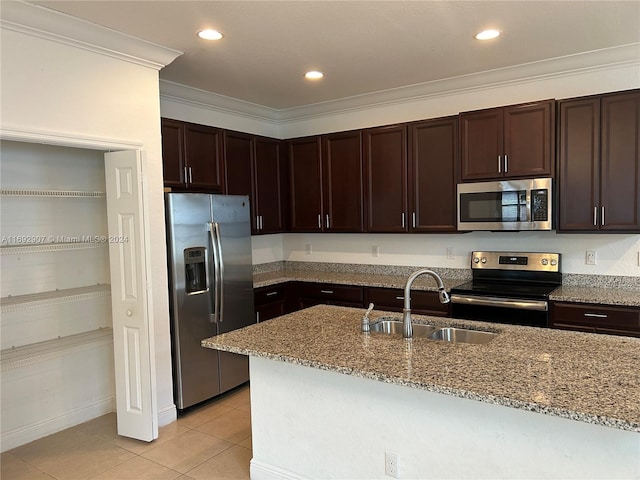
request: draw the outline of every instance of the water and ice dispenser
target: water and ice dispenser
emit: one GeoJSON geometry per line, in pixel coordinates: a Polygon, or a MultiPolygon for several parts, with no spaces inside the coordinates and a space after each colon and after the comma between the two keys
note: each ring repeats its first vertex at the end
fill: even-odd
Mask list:
{"type": "Polygon", "coordinates": [[[192,294],[201,293],[208,290],[206,274],[206,247],[192,247],[184,250],[185,284],[185,294],[192,294]]]}

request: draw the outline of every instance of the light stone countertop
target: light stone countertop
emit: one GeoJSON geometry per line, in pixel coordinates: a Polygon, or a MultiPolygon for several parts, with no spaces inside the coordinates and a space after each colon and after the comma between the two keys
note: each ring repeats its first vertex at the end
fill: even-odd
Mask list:
{"type": "MultiPolygon", "coordinates": [[[[297,281],[317,283],[328,283],[346,285],[393,288],[404,288],[408,276],[402,275],[395,275],[364,273],[352,273],[288,270],[280,270],[266,273],[254,274],[254,288],[276,285],[290,281],[297,281]]],[[[412,290],[424,290],[437,291],[437,285],[431,277],[423,276],[415,280],[412,286],[412,290]]],[[[466,282],[470,279],[441,277],[447,290],[466,282]]]]}
{"type": "MultiPolygon", "coordinates": [[[[297,281],[391,288],[404,288],[408,275],[393,275],[377,273],[352,273],[305,270],[292,270],[285,269],[254,274],[254,288],[277,285],[290,281],[297,281]]],[[[550,294],[550,300],[557,301],[640,307],[640,288],[636,288],[623,284],[619,286],[604,276],[588,276],[595,279],[590,284],[598,285],[598,278],[602,278],[602,285],[595,286],[565,285],[559,287],[550,294]]],[[[435,282],[429,277],[418,277],[412,286],[413,290],[437,290],[435,282]]],[[[442,277],[447,290],[466,282],[471,278],[448,278],[445,273],[442,277]]]]}
{"type": "MultiPolygon", "coordinates": [[[[359,330],[364,309],[320,305],[204,340],[201,345],[210,348],[271,359],[484,402],[511,407],[634,432],[640,432],[640,339],[606,335],[467,321],[446,318],[414,315],[414,321],[442,326],[457,326],[501,332],[486,345],[456,344],[417,338],[407,341],[400,336],[378,333],[364,334],[359,330]]],[[[399,316],[395,313],[373,311],[372,320],[384,316],[399,316]]]]}

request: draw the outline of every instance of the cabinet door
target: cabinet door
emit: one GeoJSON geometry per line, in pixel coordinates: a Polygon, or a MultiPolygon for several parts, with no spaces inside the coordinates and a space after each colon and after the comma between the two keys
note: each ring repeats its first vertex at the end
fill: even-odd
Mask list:
{"type": "Polygon", "coordinates": [[[255,142],[255,154],[254,165],[256,214],[260,217],[260,228],[258,233],[275,233],[283,231],[284,227],[283,223],[282,174],[280,151],[281,141],[256,137],[255,142]]]}
{"type": "Polygon", "coordinates": [[[555,103],[552,99],[546,101],[504,108],[504,154],[502,170],[505,177],[546,177],[552,175],[554,162],[555,134],[554,136],[555,103]]]}
{"type": "Polygon", "coordinates": [[[323,137],[323,166],[324,230],[334,232],[364,232],[363,207],[364,196],[363,185],[362,139],[361,131],[334,134],[323,137]]]}
{"type": "Polygon", "coordinates": [[[456,187],[458,156],[458,117],[450,117],[411,124],[409,128],[410,156],[410,185],[409,189],[411,212],[411,230],[418,232],[440,231],[445,232],[456,230],[456,187]]]}
{"type": "Polygon", "coordinates": [[[366,180],[365,185],[366,198],[365,203],[367,214],[367,231],[372,232],[404,232],[408,231],[407,180],[407,125],[396,125],[365,130],[363,134],[365,169],[366,180]]]}
{"type": "Polygon", "coordinates": [[[603,230],[613,230],[636,231],[640,230],[640,90],[629,93],[603,96],[601,102],[601,178],[600,227],[603,230]]]}
{"type": "Polygon", "coordinates": [[[227,194],[246,195],[250,197],[252,232],[256,234],[258,223],[256,220],[256,208],[253,196],[252,164],[253,162],[253,136],[237,132],[225,131],[224,136],[225,190],[227,194]]]}
{"type": "Polygon", "coordinates": [[[188,183],[189,187],[215,192],[222,192],[223,170],[223,147],[222,130],[207,126],[185,123],[185,159],[188,170],[188,183]]]}
{"type": "Polygon", "coordinates": [[[502,167],[503,143],[503,108],[498,108],[472,112],[460,113],[461,156],[461,177],[462,181],[485,180],[494,179],[503,175],[502,167]]]}
{"type": "Polygon", "coordinates": [[[557,183],[558,184],[559,214],[558,231],[576,231],[595,230],[597,226],[597,213],[599,202],[599,182],[600,102],[598,98],[591,98],[563,101],[559,101],[559,132],[558,147],[559,163],[557,183]]]}
{"type": "Polygon", "coordinates": [[[288,141],[289,153],[291,227],[291,231],[318,232],[322,230],[321,218],[322,214],[321,171],[321,154],[320,137],[302,138],[288,141]]]}
{"type": "Polygon", "coordinates": [[[184,123],[179,121],[163,118],[161,121],[163,176],[163,180],[166,187],[186,187],[185,169],[184,148],[184,123]]]}

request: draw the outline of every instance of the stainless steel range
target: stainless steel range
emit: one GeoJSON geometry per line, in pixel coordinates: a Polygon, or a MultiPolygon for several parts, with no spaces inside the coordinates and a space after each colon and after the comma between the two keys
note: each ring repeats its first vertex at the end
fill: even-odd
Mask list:
{"type": "Polygon", "coordinates": [[[522,325],[548,327],[549,294],[562,283],[562,275],[560,270],[561,258],[560,253],[490,252],[473,251],[471,257],[472,281],[451,289],[452,316],[456,318],[522,325]]]}

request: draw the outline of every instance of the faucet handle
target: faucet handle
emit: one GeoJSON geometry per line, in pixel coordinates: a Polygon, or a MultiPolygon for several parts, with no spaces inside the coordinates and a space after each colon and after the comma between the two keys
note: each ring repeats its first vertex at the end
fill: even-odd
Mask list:
{"type": "Polygon", "coordinates": [[[370,331],[370,324],[369,315],[373,309],[375,304],[371,303],[370,303],[367,310],[364,315],[362,319],[361,328],[362,332],[367,333],[371,332],[370,331]]]}

